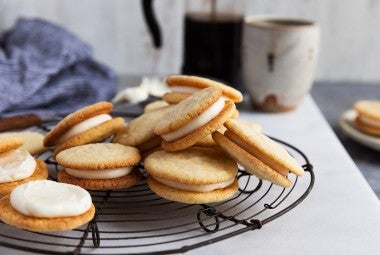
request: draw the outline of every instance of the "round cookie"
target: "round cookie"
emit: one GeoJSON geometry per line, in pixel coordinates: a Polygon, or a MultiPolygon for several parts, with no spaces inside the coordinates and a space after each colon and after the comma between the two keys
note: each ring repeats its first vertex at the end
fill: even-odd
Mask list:
{"type": "Polygon", "coordinates": [[[43,141],[44,137],[43,135],[37,132],[29,131],[21,131],[19,132],[8,132],[0,133],[0,140],[17,137],[22,139],[24,143],[21,147],[21,148],[25,149],[32,155],[36,155],[46,151],[49,148],[47,148],[43,145],[43,141]]]}
{"type": "Polygon", "coordinates": [[[294,158],[280,145],[263,134],[245,126],[241,126],[234,120],[229,120],[224,124],[227,129],[223,136],[220,132],[213,133],[212,136],[218,145],[240,164],[244,167],[246,171],[259,177],[281,186],[288,187],[291,185],[291,181],[286,177],[289,172],[293,173],[299,176],[303,174],[304,170],[294,158]]]}
{"type": "Polygon", "coordinates": [[[0,153],[2,153],[11,150],[16,149],[23,145],[23,139],[18,137],[11,137],[13,138],[9,138],[2,140],[0,140],[0,153]]]}
{"type": "Polygon", "coordinates": [[[168,103],[163,100],[159,100],[152,102],[148,104],[144,107],[144,113],[154,110],[156,110],[164,107],[169,106],[169,103],[168,103]]]}
{"type": "Polygon", "coordinates": [[[216,130],[222,126],[224,122],[230,119],[236,108],[232,101],[224,101],[221,99],[222,91],[217,87],[210,87],[194,93],[194,94],[173,107],[173,109],[164,116],[161,122],[159,122],[154,130],[155,134],[160,135],[164,139],[161,145],[165,150],[174,151],[184,149],[191,146],[216,130]],[[196,120],[204,117],[204,113],[208,111],[220,102],[224,102],[223,108],[219,111],[215,117],[203,124],[192,129],[186,133],[174,139],[168,139],[164,137],[170,134],[180,132],[187,129],[196,120]]]}
{"type": "Polygon", "coordinates": [[[58,174],[58,181],[77,185],[87,189],[96,190],[102,190],[127,188],[135,184],[140,179],[140,172],[136,169],[132,169],[130,173],[125,175],[106,179],[89,179],[76,177],[68,174],[66,168],[72,169],[92,171],[105,170],[111,170],[120,168],[131,167],[140,162],[141,158],[139,151],[135,148],[115,143],[99,143],[95,144],[88,144],[70,148],[57,154],[56,160],[63,168],[58,174]]]}
{"type": "Polygon", "coordinates": [[[114,134],[123,127],[125,122],[123,118],[118,117],[113,119],[112,119],[85,131],[80,134],[69,139],[64,143],[57,146],[54,151],[53,156],[55,157],[59,152],[67,149],[73,147],[87,144],[92,143],[97,143],[103,141],[114,134]]]}
{"type": "Polygon", "coordinates": [[[380,101],[370,100],[363,100],[356,102],[353,107],[355,109],[357,113],[357,117],[356,117],[354,122],[357,128],[362,131],[368,134],[373,135],[379,136],[380,134],[380,101]]]}
{"type": "Polygon", "coordinates": [[[158,109],[147,112],[129,122],[128,125],[120,129],[115,135],[112,140],[113,143],[117,143],[138,148],[141,152],[149,150],[156,147],[160,145],[162,141],[161,137],[154,133],[154,129],[156,126],[163,118],[174,106],[167,106],[158,109]]]}
{"type": "Polygon", "coordinates": [[[189,96],[197,90],[206,88],[211,87],[217,87],[221,89],[224,97],[234,102],[241,102],[243,99],[241,92],[231,87],[220,82],[201,77],[196,76],[180,75],[172,75],[167,77],[166,82],[169,87],[184,87],[186,91],[180,92],[171,92],[164,94],[163,98],[166,102],[171,103],[178,103],[184,99],[189,96]]]}
{"type": "Polygon", "coordinates": [[[100,114],[106,114],[111,111],[113,107],[112,103],[107,102],[99,102],[92,105],[87,106],[72,113],[68,115],[55,126],[51,131],[47,133],[44,139],[44,146],[49,147],[57,145],[58,139],[60,137],[74,126],[90,118],[100,114]]]}
{"type": "Polygon", "coordinates": [[[150,188],[159,195],[167,199],[185,203],[189,203],[198,204],[216,202],[229,198],[237,191],[238,187],[236,178],[237,170],[237,163],[222,152],[208,148],[202,148],[192,147],[180,151],[170,152],[162,150],[154,152],[145,159],[144,166],[149,175],[147,182],[150,188]]]}
{"type": "Polygon", "coordinates": [[[35,160],[37,164],[33,174],[29,177],[25,179],[14,181],[12,182],[0,183],[0,197],[4,196],[10,193],[15,187],[24,183],[26,183],[33,180],[44,180],[48,178],[48,170],[47,166],[44,161],[43,161],[39,159],[35,159],[35,160]]]}

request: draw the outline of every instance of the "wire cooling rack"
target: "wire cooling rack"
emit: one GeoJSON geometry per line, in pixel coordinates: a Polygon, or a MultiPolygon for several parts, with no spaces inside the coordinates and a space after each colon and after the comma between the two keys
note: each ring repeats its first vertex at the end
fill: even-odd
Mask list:
{"type": "MultiPolygon", "coordinates": [[[[283,145],[303,166],[305,173],[303,177],[289,176],[293,184],[290,188],[285,189],[247,174],[242,168],[238,172],[239,190],[231,199],[218,203],[197,205],[180,203],[166,200],[154,194],[148,187],[145,181],[146,173],[142,165],[137,166],[142,172],[142,179],[133,187],[124,190],[92,191],[91,193],[96,209],[95,217],[91,222],[75,230],[63,232],[41,233],[21,230],[0,222],[0,245],[22,251],[41,254],[168,254],[184,252],[221,241],[230,237],[261,228],[299,205],[311,192],[314,182],[313,168],[305,154],[295,147],[278,139],[272,138],[283,145]]],[[[56,179],[56,175],[60,168],[51,157],[51,153],[46,153],[40,156],[49,165],[49,174],[51,179],[56,179]]]]}

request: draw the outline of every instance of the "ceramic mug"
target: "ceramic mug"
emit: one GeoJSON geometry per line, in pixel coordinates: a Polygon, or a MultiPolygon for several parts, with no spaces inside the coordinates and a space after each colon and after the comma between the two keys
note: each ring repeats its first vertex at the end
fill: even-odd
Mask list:
{"type": "Polygon", "coordinates": [[[316,65],[318,55],[320,40],[320,32],[318,24],[312,21],[297,19],[269,17],[255,17],[251,16],[245,18],[244,22],[242,56],[242,61],[243,81],[249,93],[251,99],[254,106],[262,110],[269,111],[287,111],[295,109],[304,97],[309,91],[313,82],[313,75],[316,65]]]}

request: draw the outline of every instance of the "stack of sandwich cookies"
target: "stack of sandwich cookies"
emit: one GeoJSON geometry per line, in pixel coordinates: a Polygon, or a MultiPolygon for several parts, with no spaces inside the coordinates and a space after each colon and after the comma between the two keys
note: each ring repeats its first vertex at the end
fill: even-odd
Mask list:
{"type": "Polygon", "coordinates": [[[46,151],[47,151],[48,148],[43,145],[44,135],[41,134],[37,132],[29,131],[21,131],[17,132],[8,132],[0,133],[0,140],[4,140],[17,137],[22,139],[23,140],[23,144],[20,148],[27,150],[31,155],[35,155],[40,154],[46,151]]]}
{"type": "Polygon", "coordinates": [[[224,124],[228,130],[223,134],[216,132],[212,135],[217,144],[242,166],[249,173],[283,187],[287,187],[291,186],[291,182],[287,177],[289,172],[293,173],[298,176],[302,175],[304,171],[295,158],[292,157],[283,147],[260,132],[258,132],[253,129],[238,125],[235,120],[229,120],[224,124]]]}
{"type": "Polygon", "coordinates": [[[354,123],[357,128],[362,131],[366,133],[371,135],[380,136],[380,101],[370,100],[363,100],[355,103],[353,107],[357,114],[357,116],[355,119],[354,123]]]}
{"type": "Polygon", "coordinates": [[[192,147],[184,150],[174,152],[170,152],[162,150],[153,153],[146,158],[144,162],[145,168],[149,175],[147,181],[150,188],[158,195],[169,200],[186,203],[195,204],[199,204],[217,202],[227,199],[234,195],[238,188],[238,183],[236,178],[237,170],[237,163],[222,152],[208,148],[202,148],[192,147]]]}
{"type": "Polygon", "coordinates": [[[163,95],[163,99],[167,102],[171,104],[176,104],[188,97],[194,93],[205,88],[212,87],[219,87],[222,91],[222,95],[225,100],[230,100],[236,103],[241,102],[243,99],[241,92],[233,88],[222,83],[205,78],[195,76],[179,75],[174,75],[167,77],[166,82],[172,91],[163,95]]]}
{"type": "Polygon", "coordinates": [[[85,107],[67,116],[54,127],[51,131],[46,134],[44,141],[44,145],[48,147],[56,146],[54,153],[54,156],[61,151],[69,148],[85,144],[100,142],[111,136],[124,125],[124,119],[119,117],[113,119],[109,114],[113,106],[110,102],[98,102],[98,103],[85,107]]]}
{"type": "Polygon", "coordinates": [[[76,228],[90,221],[93,217],[95,213],[95,209],[90,194],[85,190],[77,186],[44,180],[38,181],[31,181],[18,186],[13,190],[11,194],[0,199],[0,220],[10,225],[20,228],[32,231],[39,231],[43,232],[50,231],[64,231],[76,228]]]}
{"type": "Polygon", "coordinates": [[[9,139],[0,141],[0,197],[8,194],[17,186],[32,180],[42,180],[48,178],[48,170],[46,164],[41,160],[33,158],[30,153],[23,149],[19,149],[23,142],[21,138],[9,138],[9,139]]]}
{"type": "Polygon", "coordinates": [[[134,168],[134,165],[140,162],[141,158],[138,150],[135,148],[115,143],[98,143],[96,144],[88,144],[70,148],[57,154],[56,161],[64,168],[58,174],[58,181],[61,182],[77,185],[90,190],[106,190],[127,188],[137,183],[141,175],[138,169],[134,168]]]}
{"type": "Polygon", "coordinates": [[[115,135],[112,140],[113,143],[119,143],[128,146],[136,147],[143,154],[147,153],[153,150],[161,145],[162,138],[154,133],[154,128],[173,107],[174,106],[167,106],[158,109],[149,111],[145,113],[128,123],[128,125],[120,129],[115,135]]]}
{"type": "Polygon", "coordinates": [[[155,134],[162,136],[163,141],[161,145],[163,149],[170,151],[182,150],[193,145],[222,126],[224,122],[231,118],[232,115],[236,108],[234,103],[229,100],[225,101],[222,97],[222,90],[215,86],[198,91],[178,104],[163,117],[162,121],[159,122],[154,130],[155,134]]]}

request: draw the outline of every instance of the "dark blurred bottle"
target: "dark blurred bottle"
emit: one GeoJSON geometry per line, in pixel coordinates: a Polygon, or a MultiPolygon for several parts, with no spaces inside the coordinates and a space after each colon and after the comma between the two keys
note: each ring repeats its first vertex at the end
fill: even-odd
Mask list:
{"type": "Polygon", "coordinates": [[[184,30],[184,59],[182,71],[185,74],[190,74],[203,76],[219,80],[241,90],[240,81],[241,83],[241,45],[243,16],[242,12],[241,1],[229,1],[233,5],[233,9],[226,6],[219,6],[217,1],[211,0],[208,5],[204,5],[191,6],[187,5],[187,11],[185,15],[184,30]]]}

